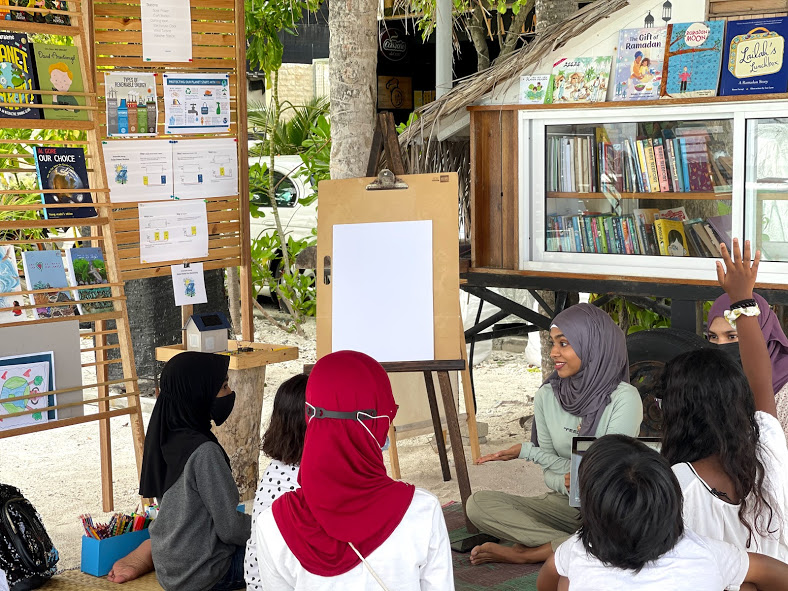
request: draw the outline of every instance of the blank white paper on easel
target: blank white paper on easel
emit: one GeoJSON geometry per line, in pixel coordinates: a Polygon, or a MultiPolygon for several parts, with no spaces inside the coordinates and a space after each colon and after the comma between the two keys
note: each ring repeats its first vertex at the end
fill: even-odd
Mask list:
{"type": "Polygon", "coordinates": [[[355,350],[368,354],[379,362],[434,360],[432,230],[432,220],[334,225],[331,283],[332,291],[332,351],[355,350]]]}

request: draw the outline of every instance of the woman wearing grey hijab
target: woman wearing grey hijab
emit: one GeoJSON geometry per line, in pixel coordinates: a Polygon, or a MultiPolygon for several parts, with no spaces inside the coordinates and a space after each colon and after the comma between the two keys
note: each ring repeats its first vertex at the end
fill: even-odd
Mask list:
{"type": "Polygon", "coordinates": [[[533,563],[545,561],[580,526],[579,510],[569,505],[568,491],[572,438],[579,435],[600,437],[612,433],[638,436],[642,419],[642,403],[637,389],[629,383],[629,365],[624,334],[606,313],[589,304],[577,304],[556,315],[550,330],[551,352],[554,370],[536,393],[534,401],[534,417],[530,441],[480,458],[477,463],[525,459],[541,465],[549,493],[535,497],[523,497],[495,491],[479,491],[470,497],[466,506],[468,517],[482,531],[503,540],[514,542],[514,546],[486,543],[473,548],[470,561],[475,565],[490,562],[533,563]]]}

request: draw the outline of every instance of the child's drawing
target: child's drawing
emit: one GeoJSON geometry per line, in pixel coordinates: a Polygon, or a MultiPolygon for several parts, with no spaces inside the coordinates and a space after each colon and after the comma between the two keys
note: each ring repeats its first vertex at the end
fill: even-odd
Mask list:
{"type": "MultiPolygon", "coordinates": [[[[16,400],[12,399],[50,391],[50,361],[37,361],[25,362],[25,357],[18,357],[19,363],[0,366],[0,430],[38,424],[47,422],[48,414],[44,409],[49,406],[47,394],[16,400]],[[14,416],[7,415],[24,411],[36,411],[29,414],[14,416]]],[[[35,357],[40,358],[40,354],[35,357]]]]}

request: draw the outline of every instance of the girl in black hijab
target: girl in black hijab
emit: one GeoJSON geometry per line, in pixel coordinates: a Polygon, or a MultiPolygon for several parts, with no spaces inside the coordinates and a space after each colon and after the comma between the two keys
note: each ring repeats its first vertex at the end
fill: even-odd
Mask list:
{"type": "Polygon", "coordinates": [[[250,517],[237,511],[239,496],[230,468],[229,458],[211,431],[211,421],[220,426],[232,411],[235,395],[227,384],[228,356],[194,352],[183,352],[166,363],[161,376],[161,392],[152,411],[145,442],[139,495],[159,499],[159,515],[150,527],[151,541],[147,546],[152,554],[152,562],[148,560],[143,546],[114,566],[108,578],[119,583],[139,576],[154,566],[160,583],[165,590],[228,591],[244,588],[243,559],[245,545],[250,535],[250,517]]]}

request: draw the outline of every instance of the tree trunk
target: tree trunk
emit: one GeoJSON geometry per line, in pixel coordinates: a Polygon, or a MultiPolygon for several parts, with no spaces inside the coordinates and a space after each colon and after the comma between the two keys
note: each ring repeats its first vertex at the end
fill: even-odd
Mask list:
{"type": "Polygon", "coordinates": [[[330,171],[332,180],[365,176],[371,148],[376,119],[377,5],[374,0],[346,0],[342,4],[334,3],[329,13],[330,93],[330,110],[332,142],[330,171]]]}
{"type": "Polygon", "coordinates": [[[536,24],[536,29],[537,35],[547,28],[565,20],[578,10],[578,4],[577,0],[535,0],[536,24]]]}
{"type": "Polygon", "coordinates": [[[226,272],[226,286],[228,298],[228,303],[230,315],[230,321],[233,327],[233,331],[238,337],[242,334],[241,311],[241,297],[239,267],[229,267],[226,272]]]}
{"type": "Polygon", "coordinates": [[[475,4],[468,30],[477,54],[477,71],[482,71],[486,69],[490,66],[490,62],[489,49],[487,45],[487,29],[485,19],[485,12],[480,2],[475,4]]]}
{"type": "Polygon", "coordinates": [[[500,54],[497,59],[509,54],[516,48],[522,29],[530,11],[533,9],[535,0],[529,0],[525,5],[521,7],[517,15],[513,15],[513,17],[506,35],[505,41],[501,48],[500,54]]]}

